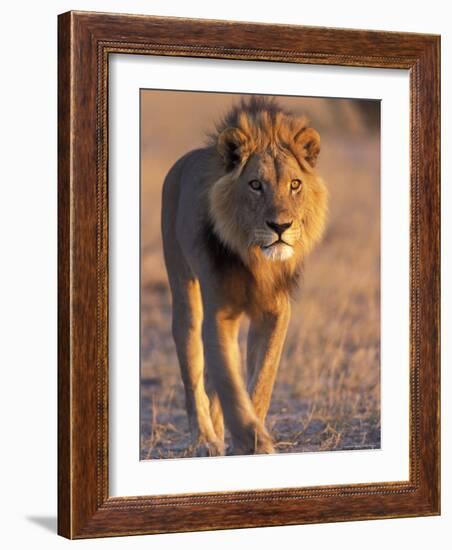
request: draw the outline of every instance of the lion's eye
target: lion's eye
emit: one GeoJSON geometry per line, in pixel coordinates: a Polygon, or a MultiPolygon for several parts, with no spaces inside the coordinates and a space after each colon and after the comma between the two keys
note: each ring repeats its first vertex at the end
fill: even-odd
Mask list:
{"type": "Polygon", "coordinates": [[[263,187],[262,188],[262,183],[258,180],[252,180],[249,182],[249,186],[255,191],[262,191],[263,187]]]}
{"type": "Polygon", "coordinates": [[[296,191],[299,190],[302,184],[301,180],[297,179],[295,179],[291,181],[291,189],[292,191],[296,191]]]}

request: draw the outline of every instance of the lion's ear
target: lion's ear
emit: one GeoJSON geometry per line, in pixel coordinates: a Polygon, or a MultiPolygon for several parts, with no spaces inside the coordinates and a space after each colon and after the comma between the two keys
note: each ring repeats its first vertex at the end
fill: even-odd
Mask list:
{"type": "Polygon", "coordinates": [[[299,132],[295,137],[295,142],[297,149],[302,152],[303,156],[312,167],[315,167],[320,151],[320,136],[318,132],[312,128],[305,128],[299,132]]]}
{"type": "Polygon", "coordinates": [[[218,137],[217,145],[217,149],[222,158],[228,170],[231,170],[239,164],[245,154],[245,145],[247,141],[246,135],[238,128],[225,128],[218,137]]]}

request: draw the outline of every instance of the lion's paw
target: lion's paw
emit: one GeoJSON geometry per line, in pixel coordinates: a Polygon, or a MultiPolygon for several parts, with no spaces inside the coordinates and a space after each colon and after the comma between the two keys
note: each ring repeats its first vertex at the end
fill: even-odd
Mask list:
{"type": "Polygon", "coordinates": [[[276,453],[273,444],[272,439],[263,427],[255,427],[252,432],[247,432],[241,440],[236,440],[234,444],[234,454],[250,455],[253,454],[271,454],[276,453]]]}
{"type": "Polygon", "coordinates": [[[271,454],[275,453],[275,449],[273,445],[272,439],[270,437],[266,436],[266,437],[261,439],[257,441],[255,451],[256,454],[271,454]]]}
{"type": "Polygon", "coordinates": [[[220,440],[215,441],[200,439],[192,446],[192,455],[196,457],[208,457],[221,456],[225,454],[225,449],[224,444],[220,440]]]}

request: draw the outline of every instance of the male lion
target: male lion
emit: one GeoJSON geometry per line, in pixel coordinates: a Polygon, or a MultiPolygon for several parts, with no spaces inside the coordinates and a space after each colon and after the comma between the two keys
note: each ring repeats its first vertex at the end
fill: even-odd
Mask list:
{"type": "Polygon", "coordinates": [[[306,120],[281,108],[275,101],[254,97],[235,106],[218,126],[207,147],[189,152],[175,163],[166,177],[163,188],[162,231],[165,259],[172,294],[173,312],[172,328],[184,385],[194,453],[199,456],[224,454],[224,420],[232,438],[234,454],[274,453],[273,441],[264,425],[290,316],[290,292],[296,284],[302,260],[320,238],[324,227],[327,199],[326,186],[313,170],[321,147],[319,133],[306,125],[306,120]],[[246,384],[242,373],[238,341],[240,319],[245,313],[250,320],[247,348],[246,384]]]}

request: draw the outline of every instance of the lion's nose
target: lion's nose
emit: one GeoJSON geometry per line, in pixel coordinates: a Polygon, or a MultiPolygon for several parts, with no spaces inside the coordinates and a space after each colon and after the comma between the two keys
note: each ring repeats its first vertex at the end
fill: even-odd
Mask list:
{"type": "Polygon", "coordinates": [[[277,234],[280,238],[284,232],[292,226],[293,221],[288,222],[284,223],[279,223],[271,221],[266,221],[267,226],[277,233],[277,234]]]}

